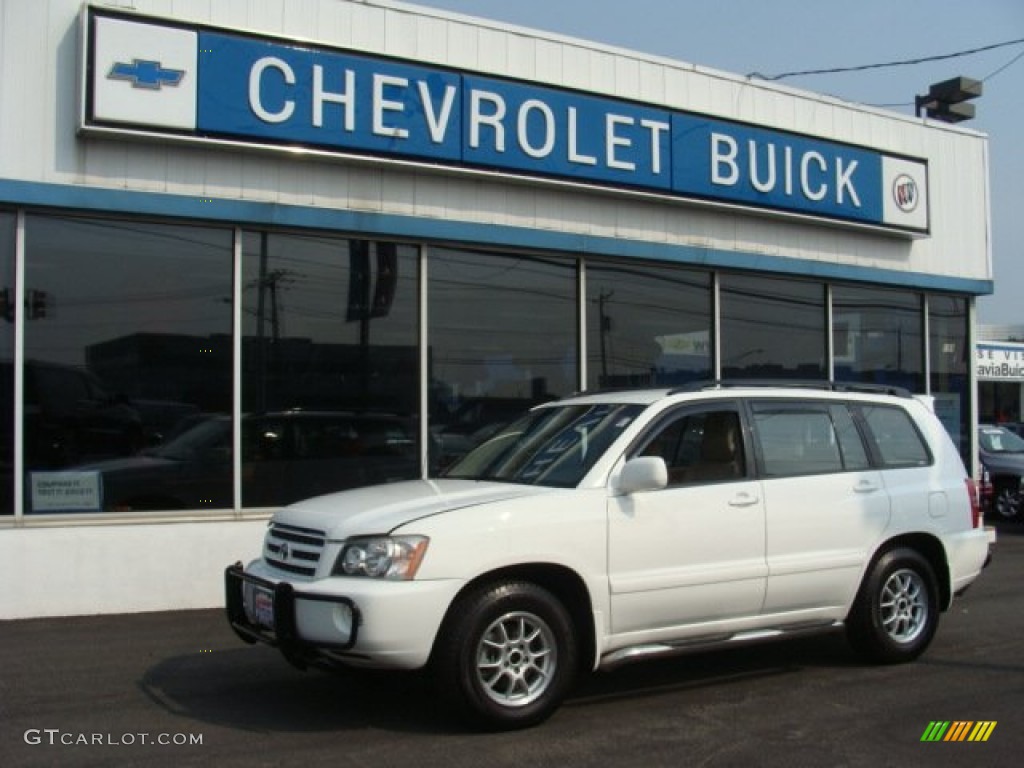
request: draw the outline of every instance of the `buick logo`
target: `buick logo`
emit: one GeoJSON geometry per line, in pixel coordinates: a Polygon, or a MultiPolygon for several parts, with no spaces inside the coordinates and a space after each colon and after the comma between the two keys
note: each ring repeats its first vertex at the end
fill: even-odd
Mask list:
{"type": "Polygon", "coordinates": [[[920,192],[916,181],[911,176],[904,174],[900,174],[894,181],[892,190],[893,194],[893,198],[898,208],[905,213],[909,213],[913,211],[917,208],[920,197],[920,192]]]}
{"type": "Polygon", "coordinates": [[[290,549],[287,543],[282,543],[279,548],[278,553],[281,561],[287,561],[290,556],[290,549]]]}

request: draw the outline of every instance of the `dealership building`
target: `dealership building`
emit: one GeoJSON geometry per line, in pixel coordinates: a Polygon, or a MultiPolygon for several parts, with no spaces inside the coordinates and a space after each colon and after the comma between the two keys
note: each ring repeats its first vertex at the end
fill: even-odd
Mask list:
{"type": "Polygon", "coordinates": [[[583,390],[735,379],[835,380],[898,386],[933,397],[939,415],[970,462],[978,413],[974,340],[975,299],[992,291],[987,140],[977,132],[662,58],[386,0],[171,3],[160,0],[83,4],[78,0],[14,1],[0,11],[0,269],[6,322],[0,328],[3,463],[0,469],[0,618],[199,608],[221,604],[223,567],[258,554],[268,518],[278,506],[331,490],[435,474],[516,412],[532,404],[583,390]]]}

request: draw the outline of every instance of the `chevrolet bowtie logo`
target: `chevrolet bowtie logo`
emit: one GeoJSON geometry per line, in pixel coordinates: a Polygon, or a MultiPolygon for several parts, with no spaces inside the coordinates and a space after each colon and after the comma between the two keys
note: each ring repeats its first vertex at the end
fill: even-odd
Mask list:
{"type": "Polygon", "coordinates": [[[161,66],[160,62],[137,59],[133,59],[131,63],[116,62],[107,75],[108,79],[123,80],[131,82],[133,88],[142,88],[156,90],[161,89],[163,85],[176,86],[180,83],[185,74],[184,70],[167,69],[161,66]]]}

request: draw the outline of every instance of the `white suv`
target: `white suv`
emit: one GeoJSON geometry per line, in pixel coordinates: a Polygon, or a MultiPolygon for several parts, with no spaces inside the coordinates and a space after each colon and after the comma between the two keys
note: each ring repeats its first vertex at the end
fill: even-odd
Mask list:
{"type": "Polygon", "coordinates": [[[227,608],[231,624],[244,640],[275,644],[294,665],[335,665],[398,669],[431,668],[441,696],[486,727],[509,728],[538,724],[556,709],[581,671],[610,667],[628,660],[834,628],[844,624],[851,645],[871,659],[887,663],[913,660],[928,647],[942,613],[987,565],[989,544],[973,484],[941,423],[925,403],[902,392],[879,393],[832,385],[801,388],[717,385],[680,391],[643,391],[582,395],[536,408],[471,452],[442,477],[357,489],[300,502],[273,515],[261,559],[226,569],[227,608]]]}

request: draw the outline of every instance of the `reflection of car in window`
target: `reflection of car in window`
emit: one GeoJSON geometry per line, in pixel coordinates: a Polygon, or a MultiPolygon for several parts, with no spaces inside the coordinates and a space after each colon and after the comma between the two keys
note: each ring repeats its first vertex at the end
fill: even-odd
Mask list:
{"type": "MultiPolygon", "coordinates": [[[[125,398],[111,395],[97,377],[87,369],[29,359],[24,366],[24,409],[25,465],[30,470],[58,469],[82,461],[129,455],[139,450],[145,442],[139,411],[125,398]]],[[[9,387],[14,382],[10,361],[1,361],[0,366],[0,386],[9,387]]],[[[7,393],[0,393],[0,400],[12,402],[7,393]]]]}
{"type": "MultiPolygon", "coordinates": [[[[393,415],[294,410],[242,417],[242,504],[249,507],[276,506],[315,494],[414,477],[420,472],[416,442],[406,421],[393,415]]],[[[136,456],[83,465],[74,469],[101,472],[104,510],[119,511],[199,508],[229,508],[234,506],[232,491],[232,420],[226,415],[189,416],[191,426],[161,445],[145,449],[136,456]]]]}
{"type": "Polygon", "coordinates": [[[463,399],[455,409],[448,413],[431,415],[432,465],[437,469],[443,469],[484,441],[529,408],[549,398],[535,399],[481,396],[463,399]]]}

